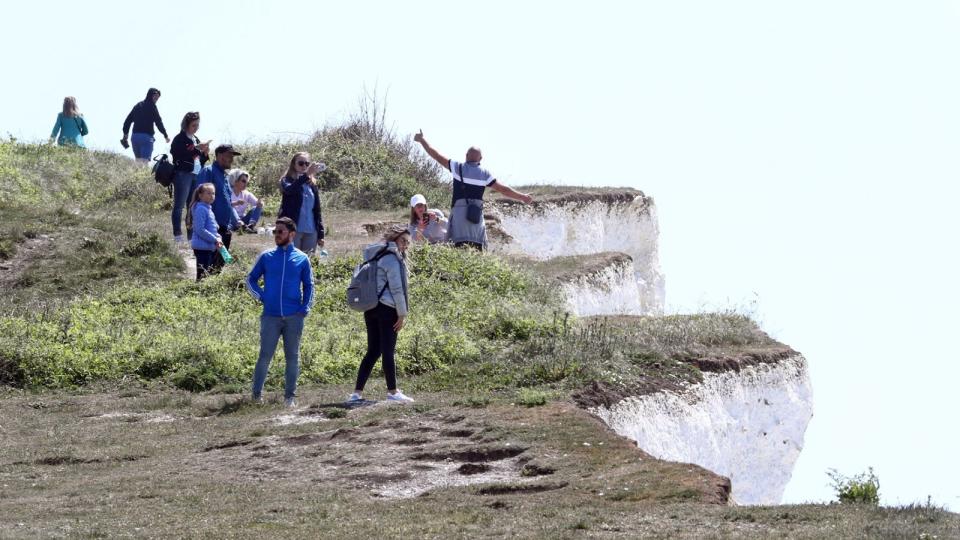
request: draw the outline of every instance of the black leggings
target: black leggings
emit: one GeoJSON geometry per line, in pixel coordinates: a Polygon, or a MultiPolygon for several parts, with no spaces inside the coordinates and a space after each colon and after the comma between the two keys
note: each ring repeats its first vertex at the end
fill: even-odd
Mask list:
{"type": "Polygon", "coordinates": [[[398,319],[397,311],[392,307],[380,303],[374,308],[365,312],[364,317],[367,334],[367,352],[360,365],[355,388],[358,392],[362,391],[377,360],[382,354],[382,369],[384,373],[388,390],[392,391],[397,389],[395,361],[395,351],[397,339],[397,333],[393,327],[398,319]]]}
{"type": "Polygon", "coordinates": [[[196,250],[195,248],[194,253],[196,260],[196,279],[198,282],[202,279],[212,274],[213,272],[214,257],[216,256],[216,251],[210,250],[196,250]]]}
{"type": "Polygon", "coordinates": [[[476,242],[466,241],[461,242],[454,243],[454,247],[461,248],[465,247],[472,248],[478,251],[483,251],[483,244],[476,242]]]}

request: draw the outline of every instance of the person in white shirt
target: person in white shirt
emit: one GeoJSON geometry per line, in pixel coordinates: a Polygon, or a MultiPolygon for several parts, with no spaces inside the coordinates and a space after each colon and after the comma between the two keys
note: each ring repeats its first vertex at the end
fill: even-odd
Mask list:
{"type": "Polygon", "coordinates": [[[250,176],[246,170],[234,169],[228,176],[228,180],[231,187],[231,203],[237,214],[241,219],[244,229],[248,232],[255,232],[262,213],[263,203],[256,197],[246,189],[249,182],[250,176]]]}

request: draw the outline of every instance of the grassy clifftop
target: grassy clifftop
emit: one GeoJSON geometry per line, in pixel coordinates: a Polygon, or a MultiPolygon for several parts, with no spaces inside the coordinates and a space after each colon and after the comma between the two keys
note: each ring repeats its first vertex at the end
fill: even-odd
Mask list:
{"type": "MultiPolygon", "coordinates": [[[[767,537],[771,532],[799,538],[951,535],[960,530],[957,517],[933,507],[882,509],[844,505],[737,509],[725,506],[730,487],[728,480],[696,466],[653,460],[577,406],[698,382],[706,371],[732,358],[764,358],[789,350],[769,338],[749,319],[733,312],[663,317],[600,317],[578,320],[566,315],[554,281],[562,274],[525,261],[441,247],[423,247],[413,250],[412,312],[398,349],[402,388],[420,399],[416,406],[349,409],[342,404],[366,343],[361,316],[346,309],[342,296],[360,245],[369,239],[358,224],[371,212],[379,219],[402,219],[407,197],[417,190],[438,201],[449,197],[439,171],[388,135],[349,126],[324,131],[301,145],[265,144],[248,146],[238,166],[250,169],[270,212],[279,204],[273,183],[294,151],[306,148],[331,166],[322,178],[333,259],[316,263],[317,301],[303,337],[301,409],[290,412],[275,402],[256,408],[245,399],[257,348],[257,307],[242,289],[243,272],[268,238],[247,235],[236,239],[237,265],[197,285],[184,277],[182,256],[169,242],[169,198],[144,169],[115,154],[0,142],[0,221],[11,226],[0,229],[0,532],[5,537],[121,535],[259,537],[269,534],[339,538],[358,534],[427,537],[767,537]]],[[[277,392],[283,376],[281,351],[268,378],[268,392],[277,392]]],[[[383,394],[383,382],[374,375],[370,395],[383,394]]],[[[542,187],[543,197],[564,196],[542,187]]]]}

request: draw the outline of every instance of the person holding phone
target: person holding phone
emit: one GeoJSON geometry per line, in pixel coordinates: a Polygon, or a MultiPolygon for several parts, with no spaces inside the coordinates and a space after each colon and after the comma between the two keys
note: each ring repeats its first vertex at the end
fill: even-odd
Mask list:
{"type": "Polygon", "coordinates": [[[409,233],[413,242],[427,242],[431,244],[441,243],[446,240],[448,222],[442,211],[435,209],[428,209],[426,198],[421,194],[416,194],[411,199],[410,204],[411,210],[410,214],[409,233]]]}
{"type": "Polygon", "coordinates": [[[200,126],[200,116],[198,112],[187,112],[182,120],[180,133],[174,137],[170,147],[173,163],[176,171],[173,184],[173,205],[171,216],[174,240],[178,243],[184,242],[181,226],[181,220],[184,207],[190,203],[189,199],[196,189],[197,185],[197,176],[209,159],[209,145],[211,141],[201,143],[196,134],[200,126]]]}
{"type": "Polygon", "coordinates": [[[481,167],[482,153],[478,147],[471,147],[466,151],[465,162],[461,163],[447,158],[431,147],[424,137],[421,129],[414,137],[414,141],[419,143],[428,155],[453,174],[453,202],[448,225],[447,239],[458,247],[472,247],[482,251],[486,246],[486,234],[483,213],[483,198],[486,188],[489,187],[510,198],[518,200],[529,205],[533,200],[530,195],[518,192],[498,181],[492,173],[481,167]]]}
{"type": "Polygon", "coordinates": [[[323,248],[325,232],[322,217],[320,195],[316,180],[316,174],[327,168],[323,163],[311,161],[310,153],[300,152],[293,155],[285,175],[279,180],[282,194],[281,205],[278,216],[290,218],[297,225],[297,232],[294,242],[295,248],[312,255],[318,247],[323,248]]]}

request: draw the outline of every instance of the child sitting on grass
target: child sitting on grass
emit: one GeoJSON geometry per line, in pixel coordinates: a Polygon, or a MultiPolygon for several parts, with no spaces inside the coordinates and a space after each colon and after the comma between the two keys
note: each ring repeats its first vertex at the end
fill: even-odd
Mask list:
{"type": "Polygon", "coordinates": [[[205,183],[198,186],[193,196],[193,202],[188,216],[190,220],[188,227],[192,229],[191,246],[194,252],[196,260],[196,279],[198,281],[214,272],[214,258],[219,248],[223,245],[221,237],[218,233],[218,225],[211,205],[215,199],[216,191],[214,184],[210,183],[205,183]]]}
{"type": "Polygon", "coordinates": [[[246,189],[249,182],[250,175],[247,171],[236,169],[229,174],[228,179],[231,189],[231,204],[240,218],[243,224],[243,229],[247,232],[256,232],[256,226],[260,219],[263,205],[262,201],[258,199],[246,189]]]}

